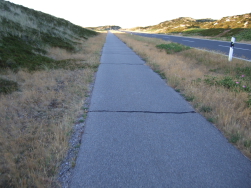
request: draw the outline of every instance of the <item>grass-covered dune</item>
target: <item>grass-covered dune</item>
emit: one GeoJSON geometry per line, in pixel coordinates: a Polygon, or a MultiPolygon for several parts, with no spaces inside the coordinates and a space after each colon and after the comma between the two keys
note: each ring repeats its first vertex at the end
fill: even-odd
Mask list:
{"type": "Polygon", "coordinates": [[[5,1],[0,0],[0,157],[0,187],[10,188],[45,187],[60,187],[58,176],[60,167],[62,162],[69,150],[74,151],[68,163],[64,163],[67,169],[73,168],[75,163],[76,146],[69,144],[69,140],[74,133],[76,123],[78,123],[78,129],[82,130],[86,110],[82,106],[89,92],[89,83],[93,80],[93,76],[99,64],[100,56],[100,52],[105,40],[105,34],[98,33],[73,24],[68,21],[56,17],[5,1]]]}
{"type": "Polygon", "coordinates": [[[122,28],[119,26],[111,25],[107,25],[105,26],[93,27],[89,27],[87,28],[95,31],[101,31],[114,30],[118,30],[122,28]]]}
{"type": "Polygon", "coordinates": [[[182,17],[175,19],[162,22],[156,25],[146,27],[142,27],[132,28],[128,30],[134,31],[151,32],[155,33],[170,34],[177,34],[187,36],[196,36],[212,38],[218,38],[222,40],[229,40],[232,36],[236,37],[237,41],[251,41],[251,13],[246,13],[248,14],[239,15],[224,17],[218,20],[208,19],[210,18],[204,19],[195,19],[188,17],[182,17]]]}
{"type": "Polygon", "coordinates": [[[53,67],[53,59],[47,56],[48,49],[51,47],[58,47],[66,50],[70,52],[77,52],[78,50],[77,45],[79,41],[87,39],[91,36],[96,35],[96,32],[89,30],[73,24],[68,21],[40,12],[18,5],[16,5],[6,1],[0,0],[0,69],[9,68],[13,69],[26,68],[32,70],[40,69],[46,66],[53,67]]]}

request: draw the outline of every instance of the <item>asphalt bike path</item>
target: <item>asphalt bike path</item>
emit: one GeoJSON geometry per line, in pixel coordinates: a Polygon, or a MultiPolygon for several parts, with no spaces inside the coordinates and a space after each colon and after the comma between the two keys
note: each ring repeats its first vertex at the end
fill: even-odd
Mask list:
{"type": "Polygon", "coordinates": [[[112,33],[108,33],[101,57],[101,63],[98,70],[92,96],[84,133],[82,139],[81,146],[70,186],[72,188],[102,188],[169,187],[251,187],[251,162],[234,147],[227,140],[213,125],[206,121],[204,117],[195,112],[191,105],[161,79],[159,75],[153,72],[140,57],[135,54],[132,50],[112,33]]]}

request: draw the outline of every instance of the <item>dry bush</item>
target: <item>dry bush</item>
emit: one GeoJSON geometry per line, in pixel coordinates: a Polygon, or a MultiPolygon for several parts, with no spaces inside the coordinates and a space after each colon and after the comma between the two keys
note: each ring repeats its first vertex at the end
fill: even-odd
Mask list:
{"type": "Polygon", "coordinates": [[[157,64],[158,72],[164,73],[167,80],[168,84],[178,91],[180,91],[185,98],[192,103],[198,112],[202,114],[211,122],[215,124],[223,132],[225,136],[248,156],[251,158],[251,109],[246,102],[249,96],[249,93],[240,91],[241,92],[234,92],[222,87],[214,85],[211,86],[202,81],[206,78],[205,75],[224,77],[226,69],[229,72],[228,75],[234,75],[235,74],[233,70],[237,67],[251,67],[250,63],[235,59],[230,64],[227,60],[227,57],[217,54],[194,49],[192,49],[171,55],[167,54],[162,50],[156,49],[156,43],[162,44],[167,42],[159,39],[144,39],[146,38],[127,34],[117,33],[116,35],[141,56],[154,70],[157,64]],[[221,70],[219,71],[211,71],[213,70],[221,70]],[[156,40],[153,42],[150,40],[156,40]]]}
{"type": "MultiPolygon", "coordinates": [[[[81,112],[81,108],[88,90],[88,85],[93,80],[94,68],[88,68],[84,69],[78,69],[73,71],[62,69],[32,72],[20,71],[16,73],[9,71],[5,73],[4,77],[16,81],[19,85],[20,91],[7,95],[0,95],[0,153],[2,157],[0,159],[0,187],[49,187],[56,186],[57,182],[56,177],[58,168],[62,159],[66,153],[68,145],[68,141],[76,118],[81,112]]],[[[86,41],[82,46],[83,47],[79,54],[67,54],[64,50],[52,49],[51,55],[56,51],[58,59],[69,58],[85,59],[85,63],[94,64],[99,64],[100,52],[105,40],[105,35],[101,34],[86,41]],[[63,54],[61,58],[60,53],[63,54]]]]}

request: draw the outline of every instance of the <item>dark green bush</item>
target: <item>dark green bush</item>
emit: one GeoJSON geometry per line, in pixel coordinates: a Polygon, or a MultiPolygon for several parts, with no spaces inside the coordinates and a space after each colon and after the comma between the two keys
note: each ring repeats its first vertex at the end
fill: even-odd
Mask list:
{"type": "Polygon", "coordinates": [[[8,94],[18,90],[18,84],[16,82],[8,80],[1,78],[0,79],[0,94],[8,94]]]}
{"type": "Polygon", "coordinates": [[[162,44],[155,46],[160,49],[164,49],[168,54],[172,54],[176,52],[179,52],[190,49],[190,47],[177,43],[172,43],[174,42],[167,44],[162,44]]]}

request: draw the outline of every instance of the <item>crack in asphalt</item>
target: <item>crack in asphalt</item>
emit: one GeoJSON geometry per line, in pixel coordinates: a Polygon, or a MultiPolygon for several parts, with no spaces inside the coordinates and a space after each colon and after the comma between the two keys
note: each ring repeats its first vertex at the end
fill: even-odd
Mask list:
{"type": "Polygon", "coordinates": [[[145,113],[160,114],[185,114],[192,113],[196,113],[195,111],[191,111],[179,112],[173,112],[157,111],[120,111],[104,110],[92,110],[87,112],[103,113],[145,113]]]}

